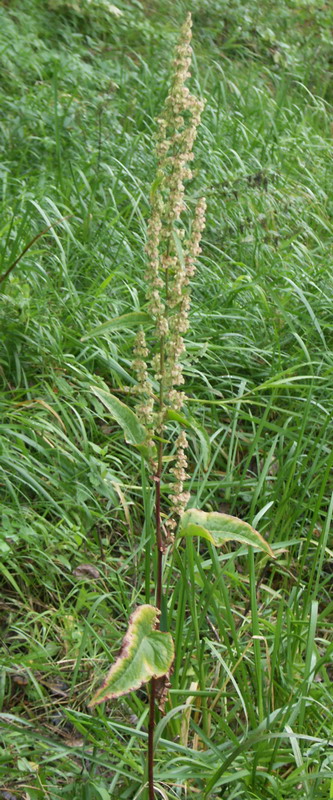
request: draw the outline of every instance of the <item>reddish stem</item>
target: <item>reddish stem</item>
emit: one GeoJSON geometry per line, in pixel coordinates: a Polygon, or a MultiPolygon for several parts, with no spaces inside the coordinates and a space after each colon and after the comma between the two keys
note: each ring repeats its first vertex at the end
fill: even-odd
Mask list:
{"type": "Polygon", "coordinates": [[[155,696],[156,692],[155,679],[151,678],[151,685],[149,709],[148,740],[148,780],[149,800],[155,800],[154,783],[154,738],[155,716],[155,696]]]}
{"type": "MultiPolygon", "coordinates": [[[[161,441],[158,446],[158,462],[157,473],[155,477],[156,487],[155,508],[156,530],[157,563],[156,600],[156,605],[159,610],[161,609],[162,591],[162,571],[163,549],[163,544],[161,528],[161,485],[163,444],[161,441]]],[[[155,800],[154,785],[154,741],[155,711],[156,681],[152,677],[150,685],[149,719],[148,730],[148,790],[149,800],[155,800]]]]}
{"type": "Polygon", "coordinates": [[[156,497],[155,502],[156,524],[156,535],[157,557],[157,572],[156,595],[156,605],[159,610],[161,609],[162,589],[162,570],[163,548],[163,543],[161,531],[161,483],[162,461],[162,443],[159,446],[159,459],[158,470],[156,478],[156,497]]]}

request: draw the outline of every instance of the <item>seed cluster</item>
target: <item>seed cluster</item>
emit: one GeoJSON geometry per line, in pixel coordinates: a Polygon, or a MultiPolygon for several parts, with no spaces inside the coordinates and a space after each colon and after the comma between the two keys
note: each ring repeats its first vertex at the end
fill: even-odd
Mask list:
{"type": "MultiPolygon", "coordinates": [[[[186,398],[185,394],[177,388],[184,384],[182,357],[185,351],[184,336],[189,327],[190,281],[194,274],[196,261],[201,251],[200,242],[205,223],[206,202],[204,198],[198,199],[190,233],[187,237],[181,214],[186,210],[185,193],[185,182],[192,178],[192,172],[189,166],[193,159],[193,147],[204,103],[192,94],[185,84],[190,75],[191,54],[191,15],[189,14],[182,28],[173,63],[173,75],[164,110],[158,121],[158,128],[156,149],[157,157],[157,171],[151,194],[151,213],[148,225],[146,250],[148,261],[146,274],[148,307],[155,324],[156,354],[147,362],[148,352],[143,331],[139,332],[136,341],[134,366],[138,381],[137,389],[140,397],[137,410],[144,424],[148,427],[150,440],[155,433],[162,434],[168,407],[180,412],[186,398]],[[150,372],[159,386],[158,396],[153,394],[150,372]]],[[[181,515],[190,497],[184,490],[184,482],[187,478],[186,435],[182,432],[176,442],[175,466],[170,471],[174,475],[171,514],[181,515]]],[[[173,520],[168,520],[169,530],[177,526],[173,520]]]]}

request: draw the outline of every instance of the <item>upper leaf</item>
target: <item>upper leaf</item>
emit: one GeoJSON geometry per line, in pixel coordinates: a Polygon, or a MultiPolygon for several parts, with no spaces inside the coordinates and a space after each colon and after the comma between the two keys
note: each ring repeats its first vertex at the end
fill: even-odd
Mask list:
{"type": "Polygon", "coordinates": [[[255,530],[252,526],[236,517],[216,512],[206,512],[191,508],[184,513],[181,518],[179,533],[182,536],[200,536],[207,539],[217,547],[221,546],[227,541],[231,540],[240,542],[246,545],[254,546],[266,552],[270,557],[275,558],[274,554],[269,545],[259,532],[255,530]]]}
{"type": "Polygon", "coordinates": [[[138,688],[153,677],[158,678],[168,673],[174,659],[174,647],[172,638],[170,633],[160,631],[155,629],[160,612],[155,606],[148,605],[138,606],[131,617],[128,629],[123,641],[120,655],[111,668],[106,678],[88,706],[92,707],[109,699],[116,698],[138,688]]]}
{"type": "Polygon", "coordinates": [[[117,317],[115,317],[97,326],[83,336],[80,341],[82,341],[102,335],[107,332],[110,331],[127,329],[132,330],[134,326],[138,326],[140,325],[147,326],[152,325],[152,318],[147,312],[139,311],[134,312],[130,312],[117,317]]]}
{"type": "Polygon", "coordinates": [[[149,438],[148,433],[137,417],[133,410],[108,391],[96,386],[90,386],[91,390],[104,406],[110,414],[118,423],[124,431],[126,441],[138,447],[145,457],[147,454],[147,448],[145,442],[149,438]]]}

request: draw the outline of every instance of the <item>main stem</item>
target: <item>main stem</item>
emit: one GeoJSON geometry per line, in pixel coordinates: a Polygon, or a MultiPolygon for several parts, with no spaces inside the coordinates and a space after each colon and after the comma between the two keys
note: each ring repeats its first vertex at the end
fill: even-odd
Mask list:
{"type": "MultiPolygon", "coordinates": [[[[161,611],[162,590],[162,576],[163,544],[161,526],[161,484],[162,470],[163,448],[163,441],[158,442],[158,456],[157,469],[155,477],[156,486],[155,505],[156,538],[157,554],[157,569],[156,592],[156,606],[161,611]]],[[[154,739],[155,715],[156,680],[152,678],[150,684],[149,718],[148,729],[148,788],[149,800],[155,800],[154,783],[154,739]]],[[[160,374],[163,376],[164,363],[164,337],[160,338],[160,374]]],[[[159,406],[160,413],[162,413],[163,407],[163,378],[161,376],[160,383],[159,406]]]]}
{"type": "Polygon", "coordinates": [[[149,712],[148,735],[148,786],[149,800],[155,800],[154,785],[154,738],[155,716],[155,702],[156,688],[155,679],[152,677],[150,684],[150,695],[149,712]]]}

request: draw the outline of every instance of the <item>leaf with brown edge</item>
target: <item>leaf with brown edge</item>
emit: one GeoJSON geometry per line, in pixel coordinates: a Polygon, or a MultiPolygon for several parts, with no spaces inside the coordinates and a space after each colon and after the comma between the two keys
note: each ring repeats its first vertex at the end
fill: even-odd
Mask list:
{"type": "Polygon", "coordinates": [[[139,688],[144,683],[148,682],[152,677],[159,678],[167,674],[172,664],[174,656],[174,647],[172,638],[170,633],[159,631],[156,627],[160,613],[158,609],[153,606],[147,604],[138,607],[131,616],[128,629],[123,641],[120,653],[116,661],[112,666],[101,686],[97,691],[88,706],[92,707],[107,700],[116,698],[139,688]]]}
{"type": "Polygon", "coordinates": [[[208,540],[218,548],[228,541],[237,541],[248,546],[253,546],[267,553],[272,558],[276,558],[268,543],[250,524],[236,517],[218,512],[205,512],[197,509],[191,508],[184,513],[181,518],[179,532],[179,536],[199,536],[208,540]]]}

